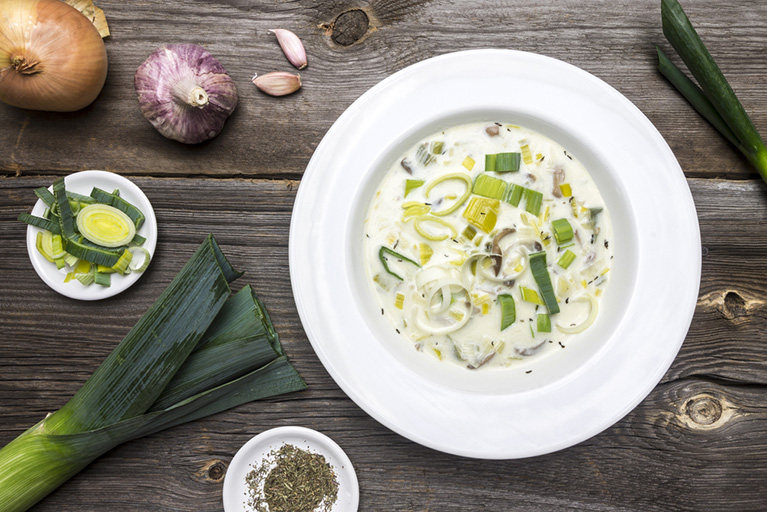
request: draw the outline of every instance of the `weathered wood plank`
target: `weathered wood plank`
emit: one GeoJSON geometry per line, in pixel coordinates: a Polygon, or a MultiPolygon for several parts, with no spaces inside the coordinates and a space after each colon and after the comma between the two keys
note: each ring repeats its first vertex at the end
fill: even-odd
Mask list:
{"type": "MultiPolygon", "coordinates": [[[[332,122],[361,94],[388,75],[425,58],[457,50],[492,47],[536,52],[571,62],[608,82],[634,102],[666,137],[688,176],[747,178],[753,176],[747,164],[681,99],[655,70],[653,43],[663,43],[658,0],[583,1],[499,2],[487,0],[463,4],[434,1],[323,2],[257,3],[241,0],[202,3],[190,0],[167,2],[125,2],[101,0],[114,34],[107,41],[111,70],[102,96],[88,109],[67,115],[17,110],[0,103],[0,173],[48,173],[100,168],[131,174],[188,176],[202,175],[299,178],[317,144],[332,122]],[[237,84],[241,102],[221,135],[214,140],[192,148],[163,138],[140,115],[133,88],[134,69],[157,47],[168,42],[203,43],[223,64],[237,84]],[[304,89],[288,98],[272,98],[259,93],[249,80],[254,73],[291,68],[267,30],[278,26],[294,30],[304,41],[310,55],[310,66],[302,72],[304,89]],[[362,8],[371,25],[359,41],[347,46],[334,42],[331,28],[336,18],[345,11],[362,8]]],[[[767,87],[760,75],[767,3],[751,1],[727,2],[698,0],[685,6],[759,128],[767,126],[767,87]]]]}
{"type": "MultiPolygon", "coordinates": [[[[764,335],[766,282],[753,278],[767,271],[767,197],[763,183],[689,179],[700,219],[704,251],[701,295],[692,327],[680,353],[661,385],[634,411],[599,436],[562,452],[523,461],[475,461],[442,454],[415,444],[387,430],[363,412],[341,392],[318,361],[300,325],[289,285],[287,235],[296,181],[131,178],[146,192],[158,216],[161,237],[155,261],[137,284],[120,296],[93,304],[66,299],[49,290],[34,274],[23,243],[0,243],[0,397],[0,445],[67,400],[160,293],[207,233],[214,232],[235,265],[247,272],[237,287],[251,282],[271,312],[287,352],[311,387],[305,391],[252,404],[116,448],[39,505],[34,510],[187,511],[220,510],[222,475],[234,452],[251,436],[273,426],[300,424],[323,431],[340,443],[356,465],[361,487],[361,510],[410,510],[633,511],[762,510],[767,497],[767,471],[762,462],[767,453],[767,370],[767,340],[764,335]],[[62,331],[47,327],[62,324],[62,331]]],[[[13,219],[31,206],[33,188],[50,183],[50,177],[0,178],[0,240],[23,240],[25,227],[13,219]]]]}

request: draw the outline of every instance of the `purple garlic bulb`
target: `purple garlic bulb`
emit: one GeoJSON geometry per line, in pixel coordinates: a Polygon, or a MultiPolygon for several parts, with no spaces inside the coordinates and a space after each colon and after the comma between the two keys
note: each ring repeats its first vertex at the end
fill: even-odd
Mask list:
{"type": "Polygon", "coordinates": [[[189,144],[196,144],[212,138],[219,134],[226,120],[235,109],[238,99],[236,86],[223,67],[206,49],[194,44],[171,44],[159,48],[140,65],[135,74],[135,88],[142,113],[161,134],[168,138],[189,144]]]}

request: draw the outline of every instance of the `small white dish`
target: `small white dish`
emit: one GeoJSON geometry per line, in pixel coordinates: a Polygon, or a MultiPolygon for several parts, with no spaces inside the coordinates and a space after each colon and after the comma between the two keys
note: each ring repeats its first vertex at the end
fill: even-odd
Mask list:
{"type": "MultiPolygon", "coordinates": [[[[152,206],[145,194],[132,182],[126,178],[110,172],[97,170],[89,170],[71,174],[65,177],[66,190],[85,195],[89,195],[94,186],[109,192],[119,188],[121,197],[139,208],[146,218],[137,233],[147,239],[142,246],[147,250],[154,259],[158,231],[156,218],[152,206]]],[[[92,301],[111,297],[122,292],[134,284],[144,273],[134,272],[126,275],[112,274],[111,285],[106,287],[95,284],[85,286],[76,280],[64,283],[66,271],[57,269],[55,265],[45,259],[36,248],[36,239],[39,228],[28,226],[26,238],[29,257],[34,268],[41,279],[53,290],[67,297],[79,300],[92,301]]],[[[42,216],[47,206],[39,199],[30,213],[36,216],[42,216]]]]}
{"type": "Polygon", "coordinates": [[[338,485],[338,498],[330,512],[357,512],[359,502],[359,490],[357,477],[351,461],[342,449],[331,439],[322,433],[305,427],[288,426],[270,429],[257,435],[243,445],[233,458],[226,472],[223,489],[223,503],[225,512],[253,512],[247,505],[248,488],[246,482],[246,475],[261,463],[273,451],[286,444],[292,444],[298,448],[322,455],[333,468],[336,474],[338,485]]]}
{"type": "Polygon", "coordinates": [[[466,457],[501,459],[531,457],[566,448],[594,436],[622,418],[648,395],[671,365],[687,333],[696,306],[701,270],[700,235],[693,198],[678,162],[657,129],[626,97],[598,78],[574,66],[542,55],[508,50],[472,50],[439,56],[407,67],[368,90],[339,117],[318,146],[302,178],[294,205],[289,242],[291,282],[301,322],[319,359],[345,393],[376,420],[405,437],[434,449],[466,457]],[[372,292],[363,261],[364,222],[369,202],[386,170],[402,152],[423,137],[453,125],[491,120],[523,125],[557,141],[589,170],[612,214],[615,261],[610,271],[610,281],[595,324],[568,344],[566,349],[524,365],[503,369],[472,372],[420,354],[391,328],[372,292]]]}

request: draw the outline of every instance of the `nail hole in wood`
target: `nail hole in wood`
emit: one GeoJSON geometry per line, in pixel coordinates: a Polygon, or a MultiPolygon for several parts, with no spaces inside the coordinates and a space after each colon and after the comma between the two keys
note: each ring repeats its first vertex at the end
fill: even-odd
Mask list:
{"type": "Polygon", "coordinates": [[[368,31],[369,27],[369,19],[367,14],[361,9],[353,9],[342,13],[334,21],[332,27],[331,37],[334,42],[343,46],[349,46],[361,39],[368,31]]]}
{"type": "Polygon", "coordinates": [[[714,424],[721,418],[723,409],[719,401],[712,397],[708,396],[701,396],[691,399],[686,405],[686,413],[695,423],[706,426],[714,424]]]}

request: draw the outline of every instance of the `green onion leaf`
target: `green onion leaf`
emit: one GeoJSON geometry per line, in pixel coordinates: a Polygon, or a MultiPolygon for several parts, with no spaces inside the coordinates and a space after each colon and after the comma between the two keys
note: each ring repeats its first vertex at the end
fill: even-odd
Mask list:
{"type": "Polygon", "coordinates": [[[661,7],[663,31],[666,37],[697,81],[705,95],[730,129],[739,143],[738,148],[752,164],[766,182],[767,180],[767,148],[742,105],[697,33],[677,0],[661,0],[661,7]]]}
{"type": "Polygon", "coordinates": [[[702,90],[683,73],[665,54],[661,49],[656,47],[658,58],[658,70],[707,121],[734,145],[740,149],[741,146],[737,138],[702,90]]]}
{"type": "Polygon", "coordinates": [[[497,300],[501,307],[501,324],[500,331],[504,330],[516,321],[516,311],[514,299],[510,294],[498,294],[497,300]]]}
{"type": "Polygon", "coordinates": [[[559,313],[560,309],[556,299],[547,266],[546,261],[546,251],[529,254],[529,262],[530,268],[544,302],[550,314],[554,314],[559,313]]]}

